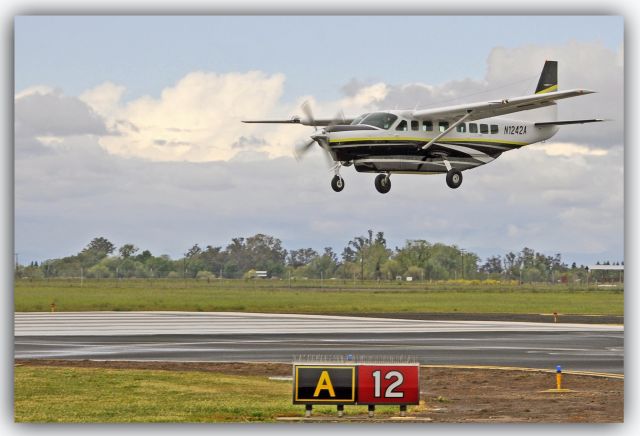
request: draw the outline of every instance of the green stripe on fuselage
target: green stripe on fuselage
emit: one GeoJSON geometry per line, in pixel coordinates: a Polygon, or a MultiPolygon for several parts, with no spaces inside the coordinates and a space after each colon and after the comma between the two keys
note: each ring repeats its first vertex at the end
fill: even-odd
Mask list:
{"type": "MultiPolygon", "coordinates": [[[[333,143],[360,142],[370,141],[372,144],[379,143],[388,143],[404,141],[411,141],[428,143],[432,138],[404,137],[383,138],[352,138],[332,139],[328,142],[333,143]]],[[[492,144],[503,145],[521,145],[519,146],[530,144],[527,142],[513,141],[472,138],[441,138],[436,142],[472,142],[492,144]]]]}

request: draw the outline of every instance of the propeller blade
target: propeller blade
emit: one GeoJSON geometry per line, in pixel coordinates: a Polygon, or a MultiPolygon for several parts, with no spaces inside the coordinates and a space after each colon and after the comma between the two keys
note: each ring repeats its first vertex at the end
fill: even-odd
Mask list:
{"type": "Polygon", "coordinates": [[[318,143],[323,150],[326,162],[329,167],[332,168],[336,165],[336,162],[334,161],[329,148],[327,136],[323,135],[314,135],[312,138],[318,143]]]}
{"type": "Polygon", "coordinates": [[[314,139],[310,139],[309,141],[303,144],[296,146],[294,151],[294,155],[296,159],[297,160],[301,160],[304,154],[306,154],[312,146],[316,140],[314,139]]]}
{"type": "Polygon", "coordinates": [[[301,108],[306,117],[308,121],[311,125],[314,125],[314,129],[317,130],[317,127],[313,124],[315,124],[315,121],[309,102],[306,100],[302,103],[301,108]]]}

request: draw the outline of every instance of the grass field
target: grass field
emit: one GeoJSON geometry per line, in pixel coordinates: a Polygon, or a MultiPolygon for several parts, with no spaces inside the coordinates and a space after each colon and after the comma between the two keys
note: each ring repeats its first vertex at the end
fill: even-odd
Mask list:
{"type": "MultiPolygon", "coordinates": [[[[15,370],[14,414],[16,422],[227,422],[274,421],[277,416],[303,416],[304,406],[292,406],[291,393],[291,381],[274,381],[265,376],[234,375],[211,372],[184,372],[180,371],[18,366],[15,370]]],[[[314,406],[314,415],[331,414],[335,416],[335,406],[314,406]]],[[[345,414],[366,413],[366,406],[350,407],[345,408],[345,414]]],[[[382,407],[376,409],[377,414],[397,413],[398,408],[382,407]]]]}
{"type": "Polygon", "coordinates": [[[285,280],[216,280],[208,281],[160,279],[134,279],[130,280],[20,280],[16,281],[14,298],[16,311],[49,311],[51,303],[55,303],[57,311],[231,311],[297,313],[409,313],[432,312],[489,313],[546,313],[624,315],[624,294],[622,288],[607,289],[595,288],[571,288],[564,285],[520,285],[512,283],[485,283],[472,281],[451,283],[403,282],[357,282],[337,280],[289,282],[285,280]]]}
{"type": "MultiPolygon", "coordinates": [[[[57,361],[25,361],[15,367],[14,415],[16,422],[241,422],[274,422],[280,417],[299,420],[304,414],[304,405],[292,405],[292,382],[288,380],[269,380],[270,375],[291,375],[291,365],[262,363],[248,364],[226,363],[57,361]]],[[[551,394],[540,391],[554,386],[556,374],[533,371],[507,371],[480,369],[422,367],[420,373],[421,405],[408,406],[408,418],[420,421],[459,423],[560,422],[585,423],[624,422],[624,379],[566,374],[563,385],[574,390],[570,393],[551,394]]],[[[343,422],[376,422],[368,419],[366,406],[345,406],[343,422]]],[[[313,416],[321,421],[336,420],[336,406],[314,406],[313,416]]],[[[398,406],[376,406],[376,421],[398,418],[398,406]]]]}

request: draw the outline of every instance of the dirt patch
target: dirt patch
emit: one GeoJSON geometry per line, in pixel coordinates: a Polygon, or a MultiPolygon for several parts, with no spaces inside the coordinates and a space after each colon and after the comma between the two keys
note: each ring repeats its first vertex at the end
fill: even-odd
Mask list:
{"type": "MultiPolygon", "coordinates": [[[[422,422],[560,422],[591,423],[624,422],[624,381],[620,379],[570,374],[564,374],[563,387],[575,391],[563,393],[541,392],[555,387],[555,373],[509,371],[486,369],[435,368],[421,368],[421,394],[423,402],[420,407],[410,407],[408,415],[422,422]]],[[[238,375],[277,376],[290,376],[292,372],[291,364],[269,363],[164,362],[37,360],[16,360],[16,364],[42,366],[167,370],[176,371],[210,371],[238,375]]],[[[363,416],[360,420],[371,422],[367,417],[363,416]]]]}
{"type": "Polygon", "coordinates": [[[563,378],[563,387],[576,392],[559,393],[541,392],[555,387],[555,373],[490,370],[435,368],[425,368],[421,370],[422,385],[429,416],[436,422],[622,422],[624,417],[624,381],[619,379],[567,374],[563,378]]]}

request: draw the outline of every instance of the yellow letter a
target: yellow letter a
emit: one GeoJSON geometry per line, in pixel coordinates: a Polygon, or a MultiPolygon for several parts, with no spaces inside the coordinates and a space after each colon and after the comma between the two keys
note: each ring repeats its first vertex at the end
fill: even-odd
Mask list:
{"type": "Polygon", "coordinates": [[[330,379],[329,375],[327,371],[322,371],[321,375],[318,381],[315,391],[313,395],[315,397],[319,396],[320,391],[324,390],[328,390],[330,397],[335,397],[335,392],[330,379]]]}

